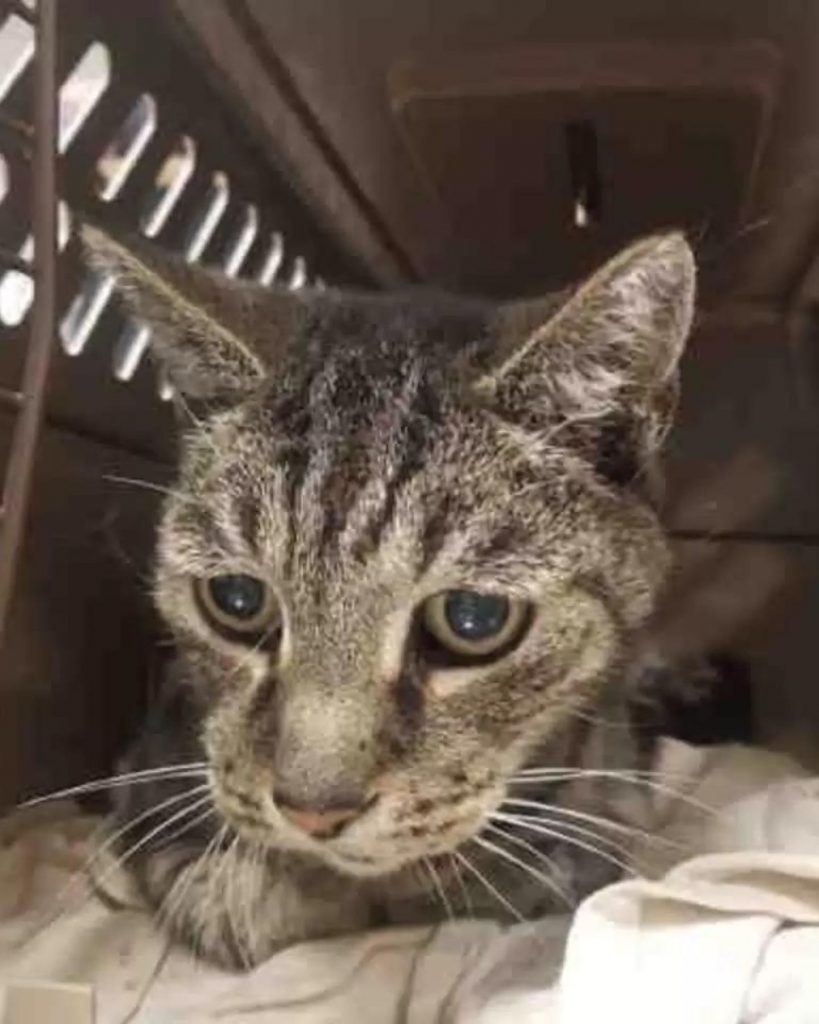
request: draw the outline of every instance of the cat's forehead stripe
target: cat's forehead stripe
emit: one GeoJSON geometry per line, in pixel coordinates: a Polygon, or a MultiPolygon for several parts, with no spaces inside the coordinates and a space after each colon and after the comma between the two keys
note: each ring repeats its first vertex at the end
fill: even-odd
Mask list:
{"type": "Polygon", "coordinates": [[[418,362],[407,361],[400,374],[376,380],[369,376],[365,357],[349,358],[334,361],[304,380],[298,395],[285,403],[276,400],[271,410],[270,430],[275,436],[286,435],[288,442],[276,450],[276,463],[284,472],[287,482],[285,492],[295,545],[317,558],[338,550],[341,536],[349,553],[376,546],[391,520],[397,494],[424,465],[423,454],[430,428],[440,417],[440,401],[433,393],[418,362]]]}

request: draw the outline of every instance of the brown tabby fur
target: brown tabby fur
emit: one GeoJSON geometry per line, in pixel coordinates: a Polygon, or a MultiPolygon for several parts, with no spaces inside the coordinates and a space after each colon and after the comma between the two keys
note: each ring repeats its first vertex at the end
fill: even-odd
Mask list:
{"type": "MultiPolygon", "coordinates": [[[[164,504],[155,567],[155,602],[177,639],[178,660],[128,765],[138,769],[204,758],[209,763],[209,817],[170,842],[147,843],[132,860],[143,887],[173,931],[222,964],[252,964],[292,940],[388,921],[440,916],[440,898],[478,913],[505,913],[503,905],[451,851],[457,851],[524,915],[547,910],[553,899],[542,881],[472,841],[515,787],[513,776],[525,765],[633,768],[637,755],[629,731],[595,724],[625,714],[641,626],[651,610],[668,566],[667,548],[650,503],[656,451],[673,414],[677,369],[692,316],[695,272],[691,251],[678,233],[647,238],[626,250],[570,295],[499,306],[455,298],[264,289],[192,268],[145,246],[132,250],[88,225],[83,238],[92,265],[116,273],[126,303],[152,326],[154,348],[180,393],[202,404],[183,442],[178,482],[164,504]],[[450,587],[499,592],[531,603],[533,619],[521,642],[500,659],[468,668],[441,668],[426,662],[415,643],[417,610],[426,598],[450,587]],[[229,571],[264,578],[281,604],[285,627],[277,650],[249,648],[222,639],[208,627],[192,597],[192,579],[229,571]],[[307,807],[364,804],[365,811],[334,838],[317,839],[296,828],[276,807],[274,787],[307,807]]],[[[543,873],[546,854],[571,898],[605,881],[610,865],[571,845],[520,832],[540,861],[497,838],[492,840],[543,873]]],[[[561,806],[606,809],[604,789],[563,785],[523,793],[561,806]]],[[[129,789],[116,816],[120,822],[188,786],[178,780],[129,789]]]]}

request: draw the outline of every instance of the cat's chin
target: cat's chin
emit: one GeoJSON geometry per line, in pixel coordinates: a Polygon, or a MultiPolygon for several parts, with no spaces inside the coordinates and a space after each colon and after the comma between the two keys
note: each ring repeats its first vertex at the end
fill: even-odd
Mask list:
{"type": "Polygon", "coordinates": [[[406,867],[412,861],[392,860],[381,860],[369,858],[341,855],[334,851],[327,850],[319,857],[325,864],[340,874],[354,878],[365,879],[381,878],[395,873],[406,867]]]}
{"type": "MultiPolygon", "coordinates": [[[[418,851],[411,855],[397,853],[395,856],[369,857],[350,855],[329,848],[319,853],[319,858],[324,864],[341,875],[361,880],[372,880],[398,876],[415,867],[422,866],[431,859],[451,852],[451,850],[418,851]]],[[[457,842],[453,841],[452,850],[457,848],[457,842]]]]}

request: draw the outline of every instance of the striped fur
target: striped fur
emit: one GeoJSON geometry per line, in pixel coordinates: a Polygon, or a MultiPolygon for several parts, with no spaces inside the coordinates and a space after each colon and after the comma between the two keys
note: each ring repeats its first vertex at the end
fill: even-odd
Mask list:
{"type": "MultiPolygon", "coordinates": [[[[568,297],[499,307],[455,298],[263,291],[186,268],[151,250],[134,251],[90,228],[84,233],[92,262],[118,274],[127,302],[154,325],[157,349],[180,388],[208,403],[184,439],[178,483],[163,507],[155,572],[155,601],[177,639],[177,662],[130,761],[136,768],[204,757],[209,761],[214,818],[166,850],[146,850],[136,859],[139,878],[171,927],[221,963],[250,964],[299,936],[328,934],[371,922],[435,915],[423,858],[433,858],[443,887],[454,891],[447,853],[466,849],[507,794],[510,776],[525,764],[631,767],[636,754],[627,729],[600,729],[589,723],[623,714],[639,631],[654,603],[667,568],[666,546],[647,497],[657,446],[673,411],[677,364],[690,325],[694,271],[689,249],[677,234],[638,242],[568,297]],[[449,587],[499,591],[531,603],[533,620],[521,643],[497,662],[445,671],[426,661],[415,645],[417,610],[427,597],[449,587]],[[276,651],[241,648],[210,632],[192,597],[192,578],[243,571],[266,579],[284,610],[284,635],[276,651]],[[297,830],[275,807],[273,785],[283,785],[308,806],[330,806],[376,794],[368,810],[333,839],[317,840],[297,830]],[[223,822],[236,842],[212,844],[208,859],[197,860],[223,822]],[[235,887],[213,882],[220,865],[235,887]]],[[[586,855],[551,843],[572,893],[581,894],[607,877],[586,855]]],[[[503,882],[526,913],[544,910],[549,900],[536,882],[514,873],[503,882]]],[[[166,791],[161,784],[128,790],[118,816],[142,810],[166,791]]],[[[605,795],[563,787],[556,798],[605,808],[605,795]]],[[[496,910],[474,887],[478,913],[496,910]]]]}

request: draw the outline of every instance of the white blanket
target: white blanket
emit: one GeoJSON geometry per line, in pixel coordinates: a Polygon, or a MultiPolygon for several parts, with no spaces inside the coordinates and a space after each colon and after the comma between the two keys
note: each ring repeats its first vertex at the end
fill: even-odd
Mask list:
{"type": "Polygon", "coordinates": [[[170,948],[143,908],[113,910],[69,879],[87,857],[96,823],[67,807],[9,821],[0,835],[0,1023],[45,1024],[50,1007],[54,1021],[102,1024],[176,1024],[209,1021],[262,1024],[378,1024],[439,1022],[605,1024],[819,1024],[819,780],[805,779],[788,759],[735,747],[704,753],[669,743],[665,767],[689,772],[688,797],[722,811],[709,815],[691,803],[664,796],[652,803],[653,827],[698,854],[674,864],[669,847],[648,844],[639,859],[650,878],[626,880],[593,894],[570,920],[558,917],[505,929],[490,922],[462,921],[429,928],[391,929],[295,946],[277,955],[248,975],[232,975],[198,963],[182,949],[170,948]],[[44,930],[37,925],[55,914],[57,900],[70,908],[44,930]],[[73,987],[44,990],[45,982],[71,983],[73,987]]]}

